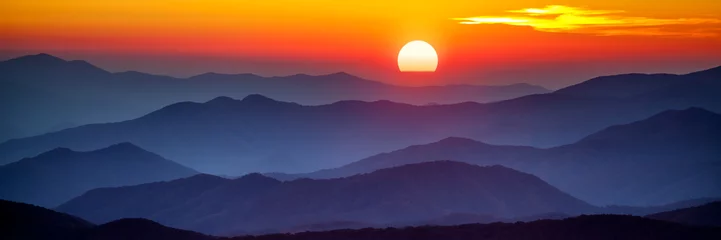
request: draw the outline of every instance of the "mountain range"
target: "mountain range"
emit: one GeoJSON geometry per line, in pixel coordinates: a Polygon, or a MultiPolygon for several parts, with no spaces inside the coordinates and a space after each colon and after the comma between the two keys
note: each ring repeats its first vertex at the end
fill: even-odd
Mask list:
{"type": "Polygon", "coordinates": [[[16,201],[50,207],[56,206],[84,193],[89,190],[100,187],[125,186],[158,181],[169,180],[196,175],[196,171],[175,163],[155,154],[149,152],[129,143],[121,143],[101,149],[87,152],[79,152],[64,148],[59,148],[0,167],[0,199],[16,201]]]}
{"type": "MultiPolygon", "coordinates": [[[[669,108],[679,107],[705,106],[709,109],[719,109],[719,102],[699,97],[674,101],[670,99],[646,102],[635,99],[615,99],[584,98],[556,93],[552,93],[487,104],[469,103],[432,106],[416,106],[385,101],[368,102],[354,101],[343,101],[328,105],[308,106],[274,100],[261,95],[249,95],[242,100],[220,97],[204,103],[183,102],[167,106],[137,119],[107,124],[92,124],[33,137],[11,140],[0,144],[0,163],[8,163],[58,147],[65,147],[81,150],[90,150],[121,142],[130,142],[203,172],[234,175],[252,172],[305,172],[347,164],[351,161],[382,152],[453,136],[472,138],[493,144],[524,145],[546,147],[571,143],[609,126],[637,121],[669,108]]],[[[720,94],[712,97],[718,101],[720,94]]]]}
{"type": "Polygon", "coordinates": [[[3,200],[0,200],[0,220],[3,224],[0,234],[0,238],[5,239],[65,239],[69,240],[80,232],[92,228],[94,224],[77,217],[29,204],[3,200]]]}
{"type": "Polygon", "coordinates": [[[320,232],[304,232],[289,234],[279,234],[248,236],[241,236],[230,238],[219,238],[185,230],[170,228],[146,219],[123,219],[100,225],[94,225],[77,217],[30,205],[0,200],[0,222],[7,223],[0,233],[0,238],[6,239],[47,240],[75,239],[86,240],[118,240],[125,239],[148,240],[166,239],[195,240],[229,239],[240,240],[278,240],[293,239],[297,240],[312,239],[316,240],[335,239],[437,239],[551,239],[555,240],[576,239],[631,239],[635,240],[684,239],[721,239],[721,229],[687,225],[639,217],[616,215],[594,215],[574,217],[561,220],[543,220],[528,222],[482,224],[469,224],[454,226],[428,226],[397,228],[368,228],[356,230],[339,230],[320,232]]]}
{"type": "Polygon", "coordinates": [[[0,114],[7,116],[0,121],[0,142],[13,138],[24,137],[60,130],[60,126],[77,126],[90,123],[112,122],[131,119],[170,104],[185,101],[207,101],[218,96],[241,98],[250,94],[263,94],[278,99],[306,104],[324,104],[344,100],[362,100],[366,101],[387,100],[414,104],[455,103],[470,101],[487,102],[509,99],[530,94],[547,93],[548,89],[527,84],[516,84],[505,86],[452,85],[446,86],[408,87],[391,85],[360,78],[343,72],[317,76],[301,74],[279,77],[266,77],[250,74],[228,74],[208,73],[188,78],[178,78],[135,72],[112,73],[80,60],[68,61],[46,54],[39,54],[20,57],[0,62],[0,114]]]}
{"type": "Polygon", "coordinates": [[[448,159],[482,165],[503,165],[536,175],[562,190],[591,203],[599,205],[619,204],[648,206],[665,204],[695,198],[721,197],[721,141],[721,115],[700,108],[690,108],[685,110],[669,110],[640,121],[622,125],[612,126],[590,135],[575,143],[547,149],[519,146],[504,146],[492,145],[465,138],[447,138],[431,144],[411,146],[400,150],[376,155],[341,167],[294,175],[271,173],[266,175],[283,180],[302,178],[324,179],[349,176],[407,164],[448,159]]]}
{"type": "Polygon", "coordinates": [[[436,161],[379,170],[371,173],[344,178],[325,180],[301,179],[284,183],[258,174],[251,174],[231,181],[202,175],[163,183],[153,183],[127,187],[95,189],[58,207],[57,210],[78,216],[96,223],[103,223],[123,218],[147,218],[169,226],[212,234],[233,235],[271,231],[281,231],[310,223],[346,221],[374,224],[391,224],[435,219],[451,213],[481,214],[505,218],[529,216],[555,212],[574,214],[594,212],[598,209],[555,188],[534,176],[499,166],[482,167],[452,161],[436,161]]]}
{"type": "Polygon", "coordinates": [[[648,218],[673,222],[683,223],[684,224],[698,226],[710,226],[721,227],[721,210],[721,201],[717,201],[698,206],[680,209],[676,209],[669,211],[652,214],[647,216],[648,218]]]}
{"type": "MultiPolygon", "coordinates": [[[[204,103],[184,102],[172,104],[135,119],[114,123],[86,125],[32,137],[10,140],[0,144],[0,164],[4,164],[60,147],[87,151],[122,142],[130,142],[203,172],[216,174],[239,175],[251,172],[286,172],[295,173],[340,166],[371,155],[453,136],[476,139],[490,144],[550,147],[573,143],[608,126],[639,121],[664,110],[697,107],[721,113],[721,67],[683,75],[652,75],[634,74],[600,77],[550,93],[529,95],[509,100],[483,104],[470,102],[445,105],[418,106],[386,101],[341,101],[330,104],[309,106],[275,100],[259,94],[246,95],[241,101],[227,97],[218,97],[204,103]]],[[[21,125],[45,119],[61,120],[63,114],[74,112],[81,114],[89,112],[103,118],[125,119],[106,112],[148,112],[159,106],[142,96],[163,97],[170,103],[178,99],[164,96],[174,96],[188,88],[193,89],[193,94],[179,94],[186,98],[199,94],[209,98],[226,92],[205,89],[195,85],[212,86],[225,91],[236,89],[222,84],[209,84],[205,81],[234,82],[254,82],[249,80],[220,80],[225,75],[207,74],[185,80],[139,73],[110,73],[81,61],[65,61],[45,54],[6,61],[0,65],[0,79],[17,79],[1,81],[34,92],[25,94],[4,88],[9,93],[7,118],[3,118],[9,129],[22,129],[21,125]],[[105,98],[113,101],[80,99],[65,101],[80,96],[105,98]],[[11,96],[21,97],[29,102],[40,101],[36,104],[22,105],[11,96]],[[49,111],[43,107],[45,99],[54,104],[49,111]],[[114,76],[119,79],[97,80],[97,76],[114,76]],[[178,83],[181,87],[169,87],[168,82],[178,83]],[[38,111],[29,117],[22,111],[38,111]],[[118,101],[132,106],[121,106],[111,102],[118,101]],[[112,90],[127,91],[120,94],[108,93],[112,90]],[[97,111],[89,104],[106,109],[97,111]],[[65,106],[77,108],[71,112],[65,106]],[[46,88],[37,89],[32,83],[46,88]],[[27,69],[45,69],[41,71],[31,71],[27,69]],[[63,81],[76,81],[73,85],[63,81]]],[[[365,83],[346,74],[336,74],[329,77],[315,77],[296,75],[271,81],[297,83],[317,89],[328,90],[308,81],[337,85],[336,78],[365,83]]],[[[77,125],[77,121],[63,121],[48,128],[55,129],[77,125]]],[[[362,89],[362,87],[343,85],[343,89],[362,89]]],[[[300,89],[295,87],[273,87],[273,89],[300,89]]],[[[240,75],[235,77],[252,77],[252,75],[240,75]]],[[[89,122],[108,121],[97,119],[89,122]]],[[[291,95],[278,94],[284,98],[291,95]]]]}

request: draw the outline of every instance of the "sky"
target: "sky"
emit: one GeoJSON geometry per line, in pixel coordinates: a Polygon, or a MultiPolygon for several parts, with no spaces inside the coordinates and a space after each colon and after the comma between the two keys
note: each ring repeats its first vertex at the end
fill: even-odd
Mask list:
{"type": "Polygon", "coordinates": [[[721,65],[721,0],[667,0],[547,1],[527,0],[481,1],[428,0],[422,1],[396,0],[303,0],[152,0],[0,0],[0,59],[44,52],[68,59],[82,59],[111,71],[131,70],[185,77],[206,72],[237,73],[247,72],[268,76],[290,75],[298,73],[321,74],[343,71],[363,77],[400,85],[479,84],[506,84],[525,82],[555,88],[579,82],[595,76],[632,72],[659,72],[684,73],[721,65]],[[407,42],[420,39],[431,44],[439,55],[437,71],[421,76],[400,73],[396,62],[399,51],[407,42]]]}

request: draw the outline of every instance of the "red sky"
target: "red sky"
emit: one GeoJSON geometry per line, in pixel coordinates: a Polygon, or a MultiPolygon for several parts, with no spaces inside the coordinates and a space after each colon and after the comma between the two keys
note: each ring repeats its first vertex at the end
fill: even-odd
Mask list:
{"type": "Polygon", "coordinates": [[[157,0],[153,1],[127,0],[92,1],[88,0],[43,0],[39,1],[2,1],[0,9],[0,59],[45,52],[69,59],[83,59],[112,71],[133,70],[178,76],[188,76],[210,71],[229,73],[251,72],[262,75],[321,74],[342,71],[368,78],[403,85],[467,83],[476,84],[505,84],[525,82],[556,88],[601,75],[631,72],[663,72],[682,73],[721,65],[721,1],[689,0],[681,2],[668,0],[650,1],[633,0],[540,2],[527,0],[513,0],[490,3],[475,1],[405,1],[352,0],[344,1],[316,0],[303,1],[277,0],[256,1],[246,0],[157,0]],[[423,40],[433,45],[439,55],[438,72],[429,75],[430,80],[399,73],[396,63],[397,53],[404,44],[413,40],[423,40]]]}

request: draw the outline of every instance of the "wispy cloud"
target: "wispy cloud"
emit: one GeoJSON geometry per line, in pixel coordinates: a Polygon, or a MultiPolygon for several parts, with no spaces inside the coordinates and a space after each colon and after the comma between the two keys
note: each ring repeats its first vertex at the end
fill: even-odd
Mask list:
{"type": "Polygon", "coordinates": [[[637,16],[630,16],[621,10],[598,10],[558,5],[551,5],[544,8],[530,8],[508,11],[506,16],[487,16],[452,18],[462,24],[503,24],[515,26],[527,26],[543,32],[564,32],[590,34],[607,36],[620,35],[678,36],[702,37],[719,36],[720,32],[721,19],[711,18],[657,18],[637,16]]]}

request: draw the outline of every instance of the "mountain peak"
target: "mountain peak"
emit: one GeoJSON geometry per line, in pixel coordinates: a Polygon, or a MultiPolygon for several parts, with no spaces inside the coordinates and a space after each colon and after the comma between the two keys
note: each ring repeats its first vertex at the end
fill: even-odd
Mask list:
{"type": "Polygon", "coordinates": [[[52,157],[65,156],[65,155],[77,153],[77,152],[69,148],[63,147],[58,147],[40,154],[39,156],[38,154],[38,158],[49,157],[47,156],[52,157]]]}
{"type": "Polygon", "coordinates": [[[355,76],[346,72],[342,71],[338,72],[337,72],[329,74],[329,75],[334,76],[350,76],[355,77],[355,76]]]}
{"type": "Polygon", "coordinates": [[[385,171],[392,172],[409,172],[422,173],[430,171],[437,173],[445,173],[459,171],[466,171],[470,169],[499,169],[516,171],[509,168],[504,167],[499,165],[487,166],[484,167],[468,163],[450,160],[440,160],[436,161],[431,161],[418,163],[414,163],[390,168],[382,169],[375,172],[379,172],[385,171]]]}
{"type": "Polygon", "coordinates": [[[192,179],[205,180],[203,179],[212,180],[228,180],[224,178],[219,176],[205,173],[201,173],[185,178],[186,179],[192,179]]]}
{"type": "Polygon", "coordinates": [[[218,104],[233,103],[237,101],[238,100],[233,99],[233,98],[225,96],[219,96],[205,103],[214,104],[218,104]]]}
{"type": "Polygon", "coordinates": [[[158,227],[162,225],[154,221],[142,218],[124,218],[110,222],[109,222],[99,226],[99,228],[119,228],[136,229],[134,230],[141,229],[145,229],[158,227]]]}
{"type": "Polygon", "coordinates": [[[264,175],[259,173],[251,173],[242,176],[234,180],[236,181],[240,181],[259,182],[264,182],[268,181],[273,182],[279,182],[278,180],[264,175]]]}
{"type": "Polygon", "coordinates": [[[121,151],[119,150],[126,151],[137,151],[139,150],[145,152],[145,150],[140,147],[129,142],[122,142],[110,146],[104,149],[100,149],[103,150],[112,150],[121,151]]]}
{"type": "Polygon", "coordinates": [[[38,53],[40,54],[22,56],[8,60],[8,62],[24,62],[32,64],[54,64],[65,63],[66,61],[58,57],[45,53],[38,53]]]}
{"type": "Polygon", "coordinates": [[[261,76],[251,73],[228,74],[224,73],[208,72],[190,77],[187,79],[196,80],[216,80],[223,79],[233,80],[238,79],[240,80],[250,78],[262,78],[261,76]]]}
{"type": "Polygon", "coordinates": [[[57,61],[66,61],[58,57],[45,53],[39,53],[39,54],[23,56],[15,59],[25,58],[30,59],[41,59],[57,61]]]}
{"type": "Polygon", "coordinates": [[[13,74],[20,74],[17,76],[27,76],[25,74],[35,76],[52,76],[52,78],[63,76],[67,77],[69,79],[75,79],[79,78],[88,79],[103,76],[110,73],[83,60],[75,60],[69,61],[44,53],[40,54],[23,56],[5,61],[6,62],[1,62],[4,69],[7,68],[7,70],[13,74]]]}
{"type": "Polygon", "coordinates": [[[358,77],[353,75],[346,72],[340,71],[342,72],[337,72],[325,75],[324,76],[328,77],[346,79],[352,78],[355,79],[361,79],[358,77]]]}
{"type": "Polygon", "coordinates": [[[274,103],[279,102],[275,100],[260,94],[250,94],[242,99],[241,102],[246,103],[254,104],[267,103],[274,103]]]}
{"type": "Polygon", "coordinates": [[[463,145],[470,144],[476,145],[477,144],[485,144],[483,143],[472,139],[460,137],[447,137],[435,143],[446,145],[459,145],[459,144],[463,145]]]}
{"type": "Polygon", "coordinates": [[[311,75],[303,73],[296,73],[298,74],[294,74],[286,76],[288,78],[299,77],[304,78],[308,77],[312,77],[311,75]]]}

